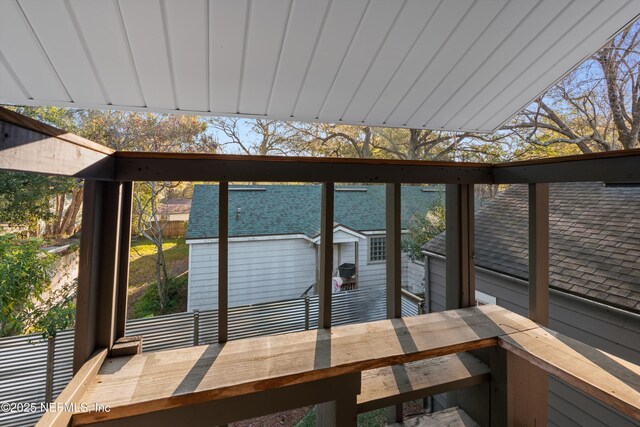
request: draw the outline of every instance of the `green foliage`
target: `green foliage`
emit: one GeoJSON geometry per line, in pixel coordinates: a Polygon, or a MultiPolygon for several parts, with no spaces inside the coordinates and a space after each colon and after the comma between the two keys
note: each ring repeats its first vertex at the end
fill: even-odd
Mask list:
{"type": "MultiPolygon", "coordinates": [[[[132,306],[132,317],[137,318],[150,317],[162,314],[160,299],[154,283],[146,288],[143,294],[132,306]]],[[[186,274],[178,277],[168,279],[168,300],[166,312],[171,313],[184,310],[182,307],[186,305],[186,301],[188,281],[188,277],[186,274]]]]}
{"type": "Polygon", "coordinates": [[[77,184],[74,179],[62,177],[51,177],[38,174],[4,171],[0,171],[0,223],[6,223],[13,226],[26,225],[32,232],[38,220],[49,221],[54,215],[51,209],[51,198],[57,194],[67,193],[77,184]]]}
{"type": "MultiPolygon", "coordinates": [[[[358,414],[357,423],[358,427],[381,427],[387,425],[387,413],[385,408],[369,412],[358,414]]],[[[313,406],[295,427],[316,427],[316,408],[313,406]]]]}
{"type": "Polygon", "coordinates": [[[408,226],[407,233],[402,242],[402,248],[403,252],[407,253],[411,259],[416,260],[422,259],[421,247],[436,236],[444,231],[446,227],[445,211],[442,199],[437,199],[436,201],[428,212],[420,213],[415,214],[410,220],[408,226]]]}
{"type": "Polygon", "coordinates": [[[0,298],[0,336],[7,336],[22,333],[26,326],[39,301],[42,294],[48,287],[50,282],[49,272],[56,257],[39,249],[42,241],[37,239],[19,240],[14,234],[0,235],[0,298]]]}
{"type": "Polygon", "coordinates": [[[50,336],[55,336],[57,332],[73,326],[75,319],[76,308],[75,299],[75,290],[77,286],[77,279],[66,284],[62,287],[52,292],[46,300],[36,307],[32,314],[33,324],[29,329],[29,333],[37,332],[41,333],[44,339],[50,336]]]}

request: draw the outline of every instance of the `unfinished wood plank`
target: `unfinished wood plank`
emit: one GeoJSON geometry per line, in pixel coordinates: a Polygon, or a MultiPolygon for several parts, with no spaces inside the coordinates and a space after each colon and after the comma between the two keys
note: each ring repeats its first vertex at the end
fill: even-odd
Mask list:
{"type": "Polygon", "coordinates": [[[223,345],[218,344],[157,352],[107,360],[100,373],[83,398],[86,402],[98,402],[111,405],[110,413],[84,413],[74,415],[74,422],[81,424],[112,418],[120,418],[165,409],[241,395],[273,387],[299,383],[391,365],[475,349],[493,346],[501,335],[538,327],[534,322],[498,306],[490,305],[411,317],[335,327],[330,330],[317,330],[227,342],[223,345]]]}
{"type": "Polygon", "coordinates": [[[468,353],[460,353],[412,362],[365,371],[362,374],[362,391],[358,398],[358,412],[366,412],[385,407],[395,404],[426,397],[432,395],[475,385],[488,381],[490,376],[490,369],[486,364],[468,353]]]}
{"type": "MultiPolygon", "coordinates": [[[[83,403],[81,398],[89,385],[95,378],[99,370],[102,366],[108,354],[108,349],[102,349],[93,354],[91,358],[81,367],[55,401],[55,404],[76,403],[83,403]]],[[[41,427],[66,427],[70,423],[73,413],[70,411],[46,411],[35,426],[41,427]]]]}
{"type": "Polygon", "coordinates": [[[466,427],[475,427],[480,426],[462,410],[456,407],[429,414],[410,419],[401,424],[394,424],[393,427],[430,427],[428,426],[439,427],[444,426],[457,427],[461,426],[466,427]]]}
{"type": "Polygon", "coordinates": [[[640,421],[640,366],[604,352],[545,328],[541,327],[503,336],[500,340],[500,346],[506,350],[537,366],[600,401],[613,407],[635,419],[640,421]]]}

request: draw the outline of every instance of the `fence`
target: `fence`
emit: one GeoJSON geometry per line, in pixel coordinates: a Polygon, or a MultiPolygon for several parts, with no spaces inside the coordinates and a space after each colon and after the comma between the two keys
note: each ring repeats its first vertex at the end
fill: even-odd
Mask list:
{"type": "MultiPolygon", "coordinates": [[[[55,399],[64,388],[72,375],[73,329],[60,332],[54,339],[47,340],[35,334],[0,339],[0,402],[37,403],[55,399]]],[[[229,308],[229,339],[236,339],[293,332],[318,328],[318,296],[307,297],[269,303],[229,308]]],[[[143,351],[148,352],[217,342],[217,310],[200,311],[188,312],[127,321],[126,335],[143,335],[143,351]]],[[[383,289],[368,289],[334,294],[332,303],[333,325],[377,320],[386,318],[385,294],[383,289]]],[[[0,427],[19,426],[31,426],[40,418],[41,411],[20,413],[0,413],[0,427]]],[[[402,316],[410,316],[421,313],[421,299],[407,292],[402,293],[402,316]]]]}

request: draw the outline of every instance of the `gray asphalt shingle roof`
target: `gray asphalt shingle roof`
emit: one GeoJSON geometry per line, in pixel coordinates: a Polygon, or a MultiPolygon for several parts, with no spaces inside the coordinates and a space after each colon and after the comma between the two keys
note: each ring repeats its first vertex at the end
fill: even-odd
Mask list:
{"type": "MultiPolygon", "coordinates": [[[[229,199],[229,236],[242,236],[304,234],[312,238],[319,233],[321,189],[320,185],[267,185],[245,186],[230,186],[229,199]],[[254,191],[236,190],[250,188],[254,191]],[[241,210],[237,216],[237,208],[241,210]]],[[[335,203],[334,216],[335,222],[358,231],[385,230],[385,187],[381,185],[361,185],[359,186],[336,186],[336,189],[358,189],[362,191],[336,191],[334,197],[335,203]]],[[[218,229],[218,185],[195,185],[190,216],[187,231],[187,239],[216,238],[218,229]]],[[[431,187],[419,186],[402,186],[402,226],[405,227],[410,217],[417,212],[426,212],[437,198],[443,198],[443,193],[431,187]]]]}
{"type": "MultiPolygon", "coordinates": [[[[558,183],[550,185],[550,286],[574,294],[631,311],[640,313],[640,187],[612,187],[599,183],[558,183]]],[[[528,280],[528,190],[526,185],[515,185],[500,193],[496,198],[477,210],[475,222],[475,259],[476,265],[522,279],[528,280]]],[[[441,233],[423,247],[426,251],[445,255],[445,234],[441,233]]]]}

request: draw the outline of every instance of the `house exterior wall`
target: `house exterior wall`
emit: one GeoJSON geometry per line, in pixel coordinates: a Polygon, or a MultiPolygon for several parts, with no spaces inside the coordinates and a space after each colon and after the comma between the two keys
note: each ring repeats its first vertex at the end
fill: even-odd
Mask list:
{"type": "MultiPolygon", "coordinates": [[[[229,242],[229,306],[235,306],[297,298],[316,281],[316,250],[313,243],[306,239],[297,237],[272,240],[257,239],[229,242]]],[[[189,262],[188,311],[217,309],[217,266],[218,248],[217,243],[192,241],[189,245],[189,262]]],[[[358,285],[359,289],[372,288],[383,288],[385,284],[386,266],[385,262],[369,262],[368,240],[370,236],[358,240],[358,285]]],[[[334,245],[334,267],[337,273],[337,266],[346,262],[353,262],[355,254],[355,242],[346,242],[334,245]]],[[[405,287],[409,280],[409,259],[403,256],[402,271],[402,281],[405,287]]],[[[413,276],[417,275],[413,266],[413,276]]]]}
{"type": "MultiPolygon", "coordinates": [[[[549,328],[637,364],[640,362],[640,316],[586,300],[572,297],[562,292],[551,291],[549,328]]],[[[549,376],[549,424],[561,426],[633,426],[637,425],[628,417],[584,394],[565,383],[549,376]]],[[[476,273],[476,289],[497,298],[497,304],[526,317],[528,309],[528,290],[526,284],[516,279],[477,268],[476,273]]],[[[430,289],[427,307],[434,311],[444,311],[445,277],[445,263],[442,257],[428,256],[426,264],[430,289]]],[[[440,395],[436,400],[438,406],[444,406],[444,400],[440,395]]]]}

